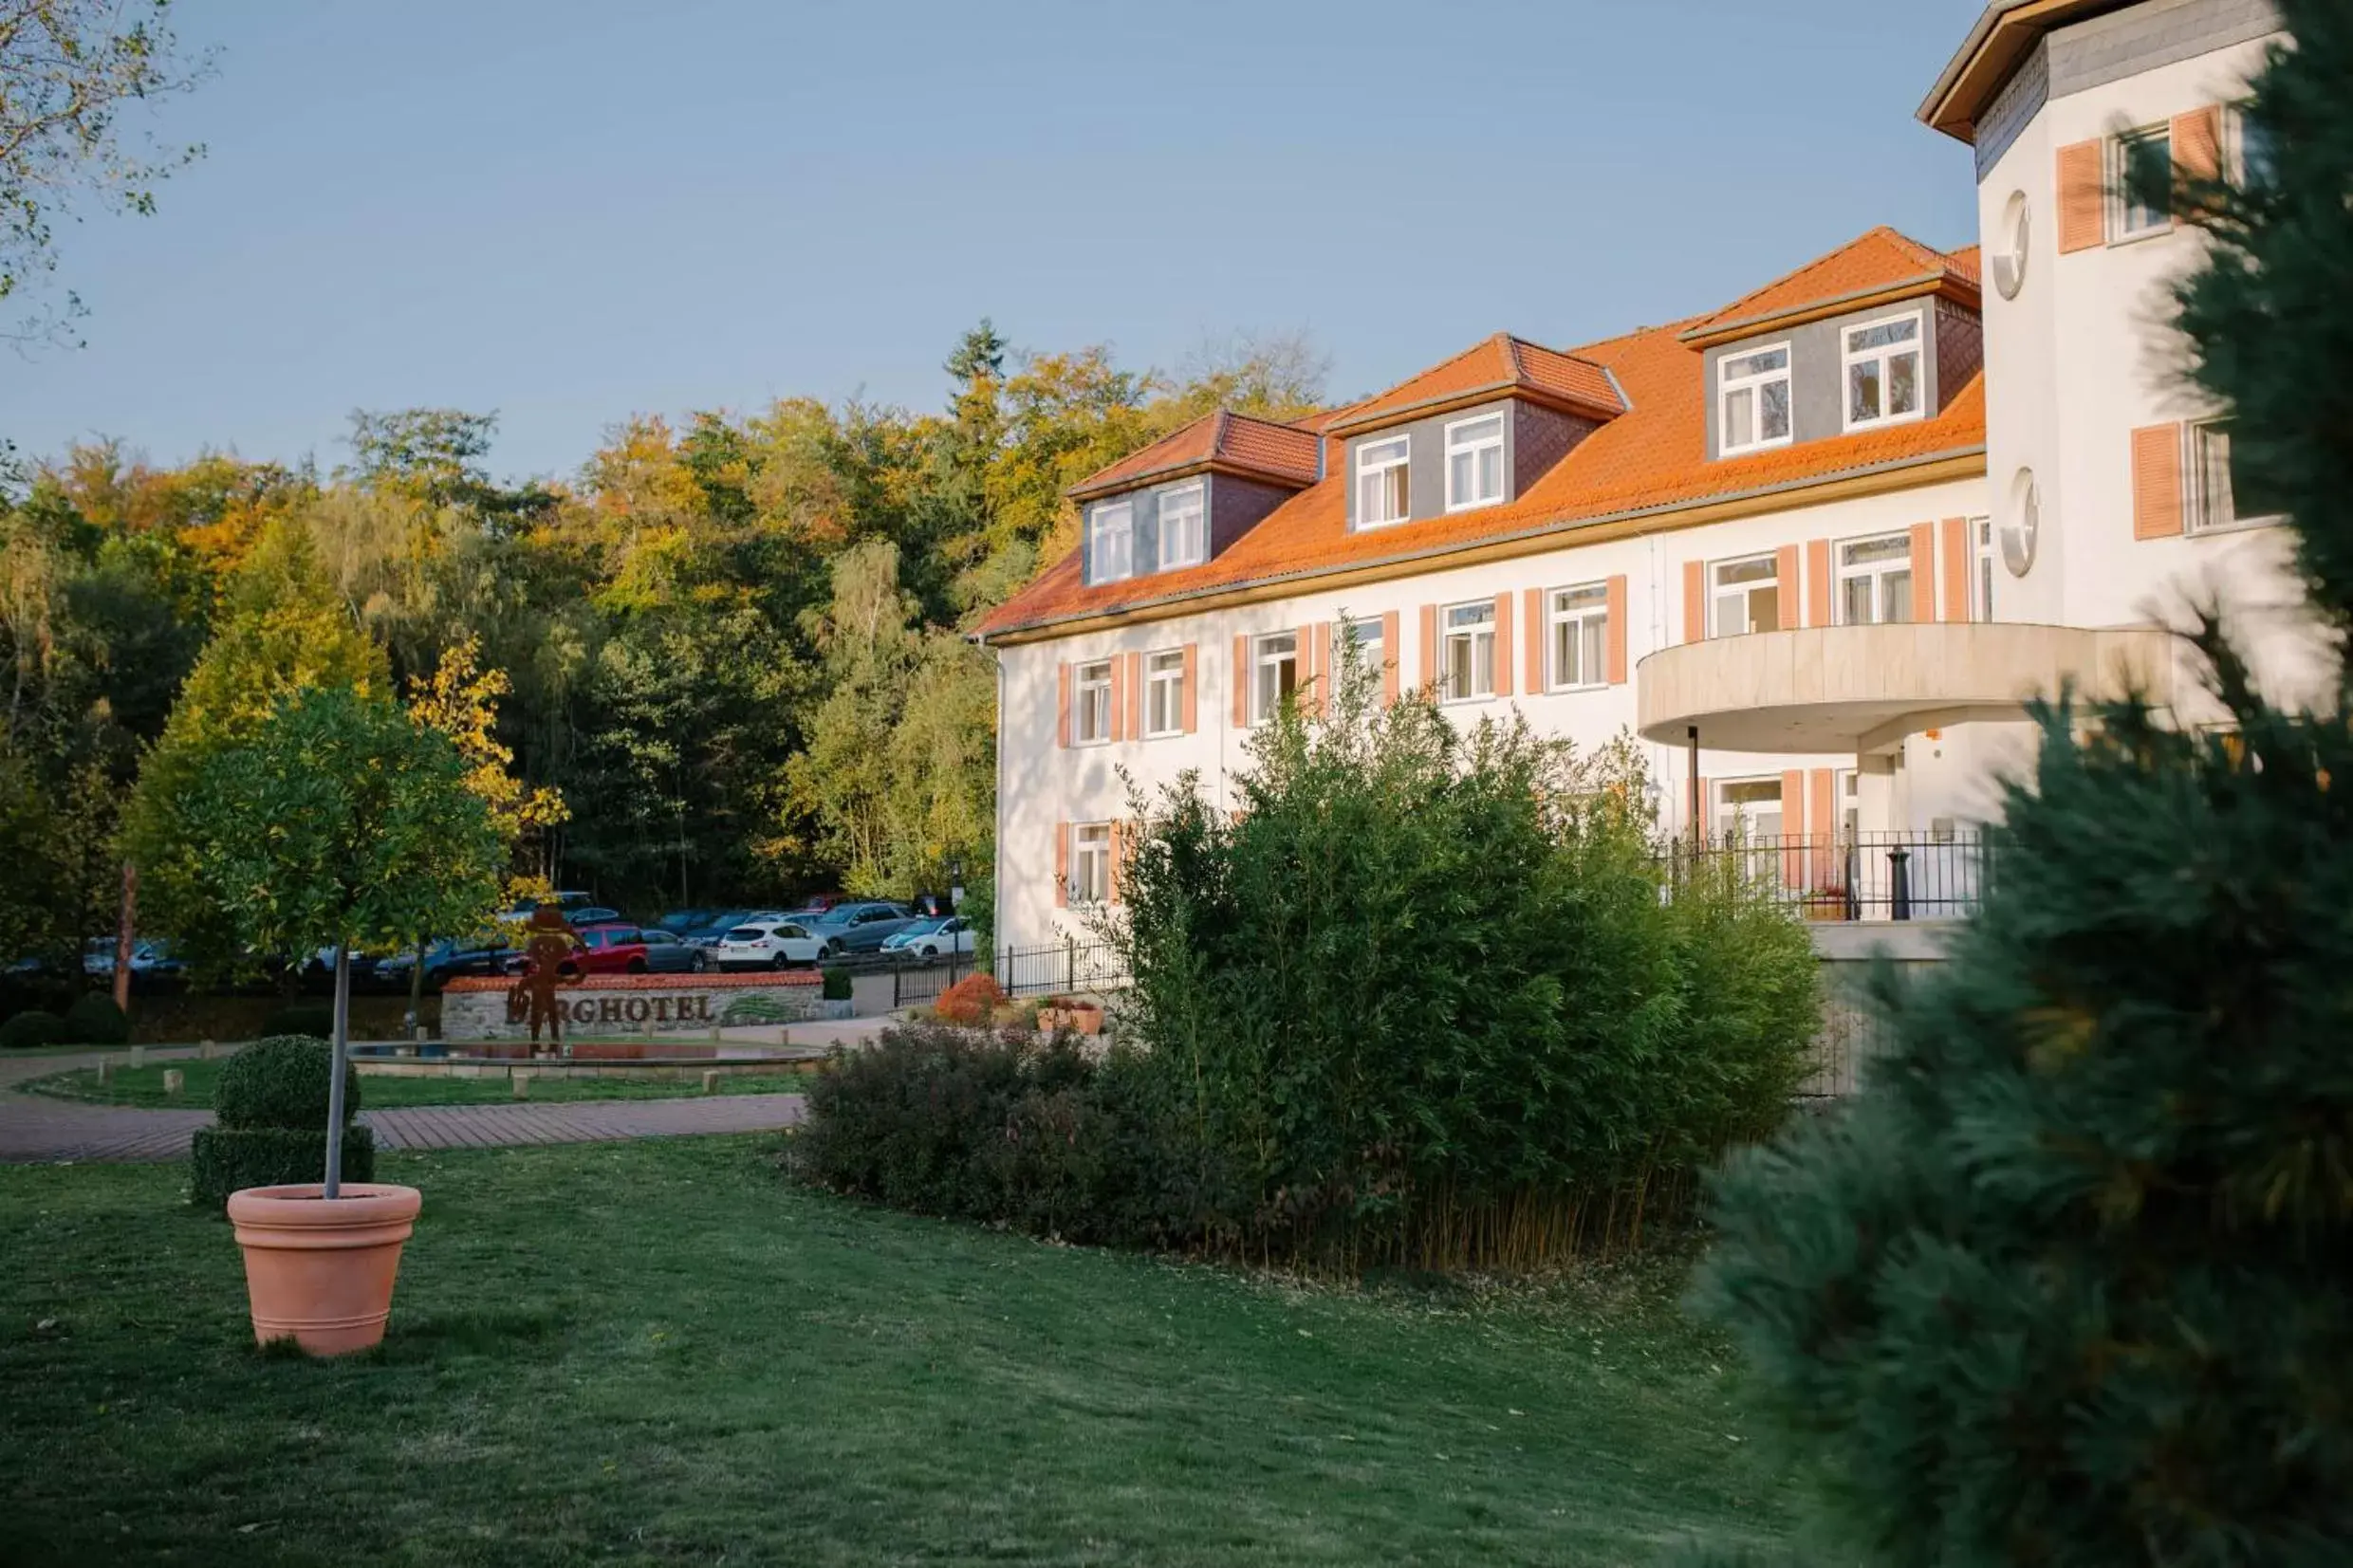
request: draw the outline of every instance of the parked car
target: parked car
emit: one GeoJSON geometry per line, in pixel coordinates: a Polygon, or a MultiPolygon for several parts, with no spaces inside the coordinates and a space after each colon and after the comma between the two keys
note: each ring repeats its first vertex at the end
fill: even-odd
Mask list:
{"type": "Polygon", "coordinates": [[[836,893],[827,893],[808,896],[803,900],[800,909],[812,913],[821,913],[851,901],[846,895],[836,893]]]}
{"type": "Polygon", "coordinates": [[[543,895],[526,895],[517,899],[514,905],[498,915],[499,920],[513,923],[525,922],[544,903],[552,903],[568,914],[575,910],[585,910],[593,905],[593,894],[580,891],[564,891],[543,895]]]}
{"type": "MultiPolygon", "coordinates": [[[[445,939],[429,944],[425,951],[424,985],[437,990],[448,979],[472,975],[494,975],[504,972],[516,950],[502,934],[486,940],[459,941],[445,939]]],[[[406,986],[417,959],[413,950],[377,960],[373,972],[378,982],[406,986]]]]}
{"type": "Polygon", "coordinates": [[[804,926],[787,919],[754,919],[730,931],[710,953],[721,970],[777,969],[817,963],[823,951],[823,943],[804,926]]]}
{"type": "Polygon", "coordinates": [[[974,938],[970,923],[959,916],[917,918],[886,939],[880,950],[886,954],[909,958],[935,959],[953,954],[969,954],[973,951],[974,938]]]}
{"type": "MultiPolygon", "coordinates": [[[[173,954],[169,941],[163,937],[135,940],[131,952],[130,967],[133,976],[168,977],[184,973],[186,965],[173,954]]],[[[85,977],[111,978],[115,972],[118,938],[109,936],[89,939],[83,947],[83,967],[85,977]]]]}
{"type": "Polygon", "coordinates": [[[566,919],[578,930],[619,923],[624,918],[618,910],[602,906],[586,906],[564,912],[566,919]]]}
{"type": "Polygon", "coordinates": [[[640,929],[628,924],[611,923],[576,927],[576,932],[585,948],[571,959],[581,974],[646,973],[651,967],[648,948],[640,929]]]}
{"type": "Polygon", "coordinates": [[[914,918],[902,906],[880,901],[837,904],[806,923],[807,931],[821,942],[821,960],[860,952],[878,952],[888,938],[905,927],[914,918]]]}
{"type": "Polygon", "coordinates": [[[703,908],[688,908],[670,911],[659,917],[649,930],[658,928],[680,935],[692,931],[707,927],[726,911],[703,908]]]}
{"type": "Polygon", "coordinates": [[[713,949],[732,929],[755,917],[758,912],[748,909],[714,911],[707,920],[693,928],[677,930],[681,939],[698,949],[713,949]]]}
{"type": "Polygon", "coordinates": [[[642,928],[639,934],[645,950],[646,969],[655,973],[705,972],[713,966],[710,949],[691,945],[675,932],[657,927],[642,928]]]}

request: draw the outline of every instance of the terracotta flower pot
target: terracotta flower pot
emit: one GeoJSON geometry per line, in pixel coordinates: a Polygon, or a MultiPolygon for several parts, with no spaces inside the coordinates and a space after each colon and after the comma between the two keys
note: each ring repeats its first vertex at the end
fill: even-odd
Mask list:
{"type": "Polygon", "coordinates": [[[245,1189],[231,1194],[226,1209],[244,1255],[252,1325],[260,1344],[291,1336],[311,1356],[334,1356],[370,1348],[382,1339],[400,1254],[422,1203],[416,1189],[394,1185],[345,1184],[335,1203],[324,1202],[319,1183],[245,1189]]]}

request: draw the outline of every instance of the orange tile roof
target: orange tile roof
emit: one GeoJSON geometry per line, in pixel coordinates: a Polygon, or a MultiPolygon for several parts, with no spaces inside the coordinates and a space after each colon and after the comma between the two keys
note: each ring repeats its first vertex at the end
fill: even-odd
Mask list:
{"type": "Polygon", "coordinates": [[[1497,397],[1515,396],[1561,405],[1596,417],[1609,418],[1623,411],[1624,400],[1601,365],[1499,332],[1469,349],[1344,412],[1325,424],[1326,431],[1356,434],[1497,397]]]}
{"type": "Polygon", "coordinates": [[[1317,477],[1320,442],[1314,432],[1220,410],[1207,415],[1082,481],[1067,491],[1073,499],[1084,499],[1206,469],[1223,469],[1294,486],[1312,484],[1317,477]]]}
{"type": "MultiPolygon", "coordinates": [[[[1605,371],[1624,395],[1628,412],[1603,424],[1510,503],[1354,532],[1346,528],[1344,481],[1329,476],[1294,494],[1222,552],[1199,566],[1087,586],[1075,550],[983,619],[978,632],[990,636],[1268,581],[1304,580],[1389,563],[1417,562],[1483,544],[1777,491],[1946,457],[1981,456],[1986,435],[1983,377],[1963,384],[1936,417],[1715,461],[1706,458],[1704,357],[1683,339],[1704,317],[1651,327],[1578,348],[1564,358],[1605,371]]],[[[1917,248],[1956,270],[1956,258],[1917,248]]]]}
{"type": "Polygon", "coordinates": [[[1692,324],[1683,334],[1684,341],[1701,348],[1749,336],[1779,324],[1836,313],[1858,303],[1945,292],[1974,307],[1979,300],[1975,249],[1954,253],[1939,252],[1882,225],[1848,244],[1785,275],[1692,324]]]}

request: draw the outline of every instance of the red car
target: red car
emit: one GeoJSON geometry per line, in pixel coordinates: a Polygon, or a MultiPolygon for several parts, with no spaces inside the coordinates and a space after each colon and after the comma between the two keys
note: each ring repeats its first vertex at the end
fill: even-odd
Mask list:
{"type": "MultiPolygon", "coordinates": [[[[646,973],[649,968],[648,948],[638,926],[605,923],[578,929],[575,933],[580,944],[559,968],[560,976],[615,973],[646,973]]],[[[517,959],[509,965],[509,972],[519,974],[528,969],[528,960],[517,959]]]]}

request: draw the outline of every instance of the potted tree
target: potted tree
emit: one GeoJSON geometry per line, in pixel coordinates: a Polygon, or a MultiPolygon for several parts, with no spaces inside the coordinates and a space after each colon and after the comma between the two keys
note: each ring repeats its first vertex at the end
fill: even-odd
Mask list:
{"type": "Polygon", "coordinates": [[[245,1257],[256,1339],[293,1338],[311,1354],[331,1355],[368,1347],[381,1339],[400,1250],[422,1203],[415,1188],[343,1181],[351,950],[361,945],[397,950],[421,932],[470,929],[492,909],[504,851],[485,803],[467,787],[465,761],[446,735],[416,724],[395,705],[342,688],[301,690],[283,699],[247,738],[215,750],[192,770],[174,774],[168,798],[142,802],[139,862],[168,865],[176,907],[164,913],[185,929],[202,926],[261,954],[335,950],[334,992],[321,1179],[292,1179],[232,1192],[226,1208],[245,1257]]]}

